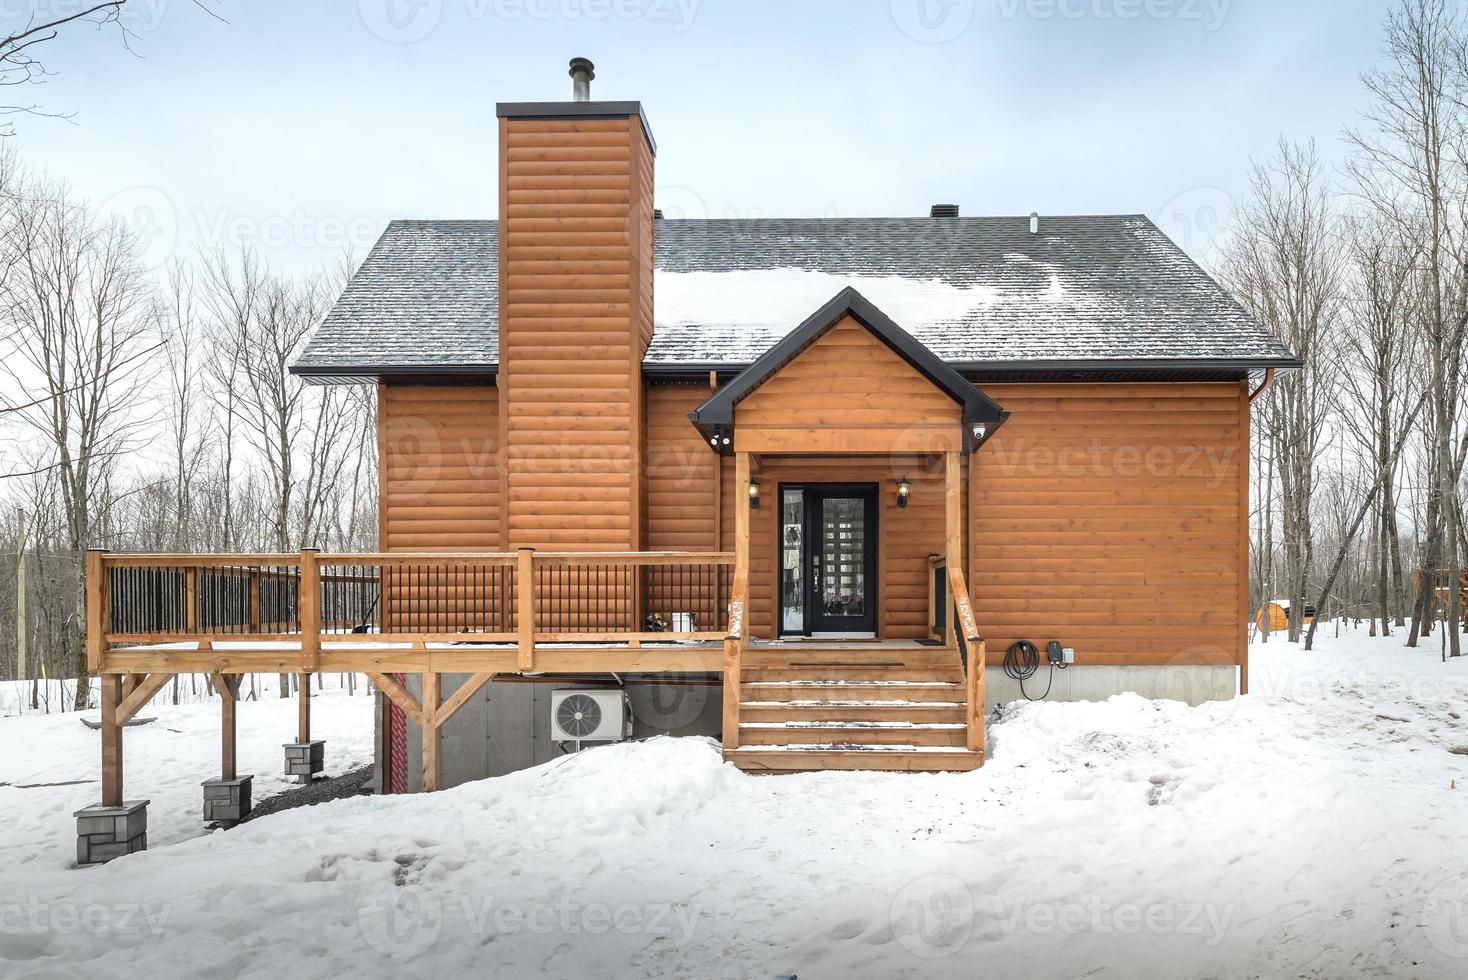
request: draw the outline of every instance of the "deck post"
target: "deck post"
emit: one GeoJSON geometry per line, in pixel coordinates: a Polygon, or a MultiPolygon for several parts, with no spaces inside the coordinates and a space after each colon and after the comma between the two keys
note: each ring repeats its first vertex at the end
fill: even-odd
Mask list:
{"type": "Polygon", "coordinates": [[[723,702],[722,745],[725,750],[740,748],[741,658],[740,641],[728,637],[724,642],[723,683],[723,702]]]}
{"type": "Polygon", "coordinates": [[[972,751],[982,752],[985,748],[985,680],[986,642],[981,639],[968,649],[969,667],[966,678],[967,730],[967,747],[972,751]]]}
{"type": "Polygon", "coordinates": [[[117,807],[123,805],[123,731],[118,716],[118,711],[122,698],[122,677],[117,674],[102,674],[99,679],[101,690],[101,723],[102,805],[106,807],[117,807]]]}
{"type": "Polygon", "coordinates": [[[531,672],[534,668],[534,646],[536,595],[533,559],[534,548],[523,547],[518,550],[516,586],[518,599],[517,613],[518,645],[518,667],[521,672],[531,672]]]}
{"type": "Polygon", "coordinates": [[[221,765],[220,778],[203,782],[203,818],[206,823],[215,823],[225,826],[232,826],[246,817],[252,808],[252,775],[239,776],[237,772],[237,744],[236,735],[237,703],[240,679],[237,674],[232,678],[218,671],[211,673],[211,682],[221,700],[221,765]]]}
{"type": "Polygon", "coordinates": [[[298,603],[301,637],[301,649],[303,670],[314,671],[319,669],[320,655],[320,637],[322,625],[319,562],[320,549],[315,548],[303,548],[301,552],[298,588],[298,603]]]}
{"type": "Polygon", "coordinates": [[[311,739],[310,708],[310,681],[313,673],[319,669],[322,620],[319,557],[320,551],[316,548],[303,548],[301,552],[297,602],[301,642],[301,661],[297,675],[298,722],[297,742],[284,744],[285,775],[297,777],[303,783],[310,783],[316,774],[324,771],[324,742],[311,739]]]}
{"type": "Polygon", "coordinates": [[[422,740],[422,791],[427,792],[438,791],[441,786],[441,735],[438,715],[441,692],[441,675],[437,673],[423,673],[422,678],[422,690],[421,694],[422,716],[421,734],[422,740]]]}
{"type": "Polygon", "coordinates": [[[108,599],[110,591],[104,561],[105,549],[88,549],[86,556],[87,622],[86,637],[86,648],[87,666],[89,672],[99,672],[103,666],[105,646],[104,637],[107,626],[108,599]]]}
{"type": "Polygon", "coordinates": [[[216,689],[221,701],[221,780],[235,780],[236,774],[237,741],[236,736],[237,706],[234,687],[229,678],[221,674],[214,674],[216,689]]]}
{"type": "Polygon", "coordinates": [[[298,742],[303,744],[311,742],[311,705],[310,686],[312,674],[297,674],[298,728],[298,742]]]}

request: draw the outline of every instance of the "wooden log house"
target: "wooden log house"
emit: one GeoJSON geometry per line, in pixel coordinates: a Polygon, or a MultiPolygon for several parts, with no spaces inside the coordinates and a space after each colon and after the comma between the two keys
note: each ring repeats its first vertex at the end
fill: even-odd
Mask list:
{"type": "Polygon", "coordinates": [[[91,555],[88,658],[102,677],[104,805],[123,805],[121,726],[174,671],[208,671],[225,692],[240,672],[362,671],[382,690],[382,788],[443,786],[442,729],[468,706],[495,714],[484,692],[517,678],[563,686],[659,679],[705,684],[727,759],[753,772],[822,768],[971,769],[983,764],[985,704],[1022,695],[1018,682],[995,669],[1017,641],[1074,651],[1050,684],[1051,697],[1102,697],[1125,690],[1193,700],[1234,696],[1246,679],[1249,400],[1271,377],[1300,363],[1144,216],[964,217],[950,204],[915,219],[667,219],[655,210],[655,144],[641,103],[583,100],[499,104],[498,220],[392,222],[292,370],[312,383],[375,385],[379,417],[379,552],[373,554],[91,555]]]}

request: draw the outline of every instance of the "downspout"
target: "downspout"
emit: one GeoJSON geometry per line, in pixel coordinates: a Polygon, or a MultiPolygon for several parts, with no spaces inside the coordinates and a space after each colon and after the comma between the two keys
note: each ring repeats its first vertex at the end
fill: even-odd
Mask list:
{"type": "Polygon", "coordinates": [[[1248,395],[1248,402],[1251,404],[1272,385],[1276,372],[1276,368],[1268,368],[1261,383],[1253,392],[1248,395]]]}

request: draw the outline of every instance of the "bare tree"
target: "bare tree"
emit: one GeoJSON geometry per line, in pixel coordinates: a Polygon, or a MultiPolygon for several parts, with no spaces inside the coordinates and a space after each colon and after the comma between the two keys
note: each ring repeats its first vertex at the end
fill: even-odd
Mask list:
{"type": "Polygon", "coordinates": [[[1352,283],[1348,315],[1343,319],[1346,361],[1340,376],[1351,416],[1342,427],[1372,463],[1377,504],[1369,544],[1375,587],[1375,614],[1380,618],[1382,635],[1390,635],[1393,611],[1398,625],[1403,625],[1404,575],[1397,518],[1396,465],[1392,447],[1404,445],[1416,418],[1402,407],[1418,388],[1413,369],[1417,359],[1416,334],[1410,328],[1421,248],[1419,238],[1402,236],[1398,227],[1374,214],[1349,221],[1349,249],[1352,283]]]}
{"type": "Polygon", "coordinates": [[[1276,157],[1252,167],[1250,195],[1241,209],[1237,232],[1225,251],[1223,276],[1244,305],[1304,361],[1304,369],[1279,380],[1262,398],[1260,417],[1278,471],[1285,582],[1290,602],[1289,640],[1299,640],[1314,547],[1311,507],[1315,488],[1315,461],[1324,444],[1336,389],[1334,378],[1338,349],[1333,337],[1345,298],[1340,223],[1314,144],[1295,146],[1281,139],[1276,157]]]}
{"type": "MultiPolygon", "coordinates": [[[[56,41],[61,35],[85,29],[114,31],[124,49],[130,50],[135,35],[128,25],[127,11],[141,9],[138,3],[129,8],[129,0],[80,0],[79,4],[59,4],[46,13],[39,12],[44,5],[31,5],[31,15],[0,38],[0,90],[40,84],[53,74],[40,58],[44,46],[56,41]]],[[[0,104],[0,116],[27,114],[48,116],[65,115],[46,111],[36,103],[0,104]]],[[[194,5],[217,19],[223,19],[200,0],[194,0],[194,5]]],[[[0,136],[13,135],[13,123],[0,124],[0,136]]]]}
{"type": "MultiPolygon", "coordinates": [[[[1432,465],[1432,491],[1429,496],[1428,540],[1422,565],[1426,582],[1444,558],[1455,582],[1460,564],[1458,546],[1459,508],[1453,439],[1457,419],[1465,309],[1462,295],[1465,150],[1465,66],[1463,21],[1445,0],[1407,0],[1386,22],[1386,66],[1363,77],[1372,99],[1361,130],[1349,134],[1356,156],[1352,172],[1366,199],[1405,236],[1421,240],[1422,302],[1415,318],[1426,357],[1432,465]]],[[[1423,615],[1421,592],[1408,645],[1414,645],[1423,615]]],[[[1456,623],[1461,614],[1455,589],[1448,620],[1456,623]]],[[[1462,652],[1455,629],[1450,643],[1454,657],[1462,652]]]]}
{"type": "Polygon", "coordinates": [[[89,685],[82,656],[85,603],[83,556],[86,548],[98,543],[93,518],[106,508],[110,473],[120,456],[133,448],[147,419],[139,409],[147,404],[148,355],[154,347],[155,296],[139,265],[133,239],[121,224],[97,225],[88,210],[72,202],[64,188],[41,186],[23,195],[13,212],[11,227],[19,258],[0,288],[0,316],[16,342],[15,355],[4,362],[3,371],[13,383],[17,416],[39,440],[45,461],[55,477],[61,505],[63,544],[70,561],[71,622],[67,631],[79,708],[89,700],[89,685]]]}

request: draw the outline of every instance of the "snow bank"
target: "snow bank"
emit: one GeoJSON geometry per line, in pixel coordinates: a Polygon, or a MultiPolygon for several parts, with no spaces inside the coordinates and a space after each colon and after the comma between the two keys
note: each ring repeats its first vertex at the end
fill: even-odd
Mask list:
{"type": "MultiPolygon", "coordinates": [[[[0,867],[0,974],[78,976],[102,969],[123,974],[236,976],[775,977],[1169,976],[1462,976],[1468,963],[1468,934],[1450,913],[1468,899],[1467,757],[1449,750],[1468,745],[1468,666],[1439,664],[1435,653],[1350,634],[1307,655],[1278,640],[1253,650],[1254,695],[1198,708],[1122,695],[1099,703],[1013,705],[992,728],[992,762],[968,774],[825,773],[756,778],[727,767],[710,740],[669,738],[599,748],[534,769],[428,796],[347,800],[291,812],[133,856],[92,871],[61,871],[54,853],[0,867]]],[[[12,811],[30,798],[0,797],[12,811]]]]}

